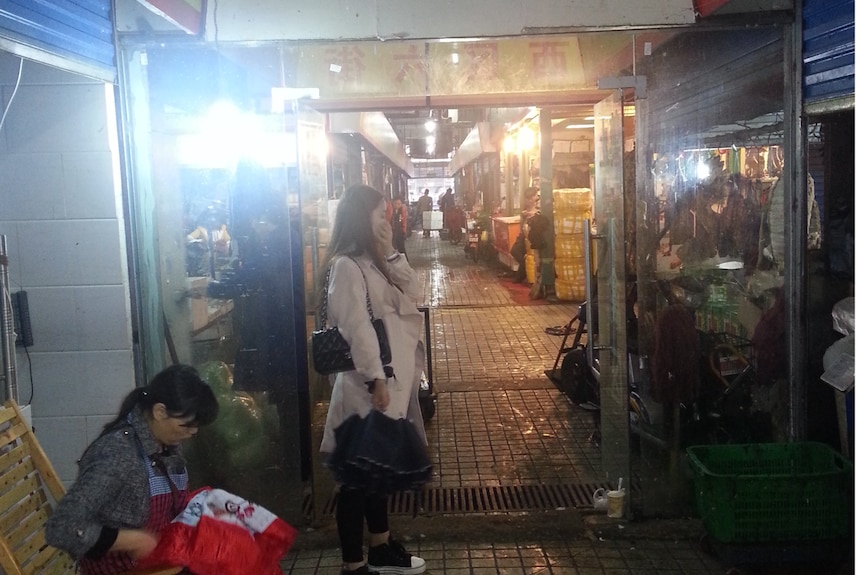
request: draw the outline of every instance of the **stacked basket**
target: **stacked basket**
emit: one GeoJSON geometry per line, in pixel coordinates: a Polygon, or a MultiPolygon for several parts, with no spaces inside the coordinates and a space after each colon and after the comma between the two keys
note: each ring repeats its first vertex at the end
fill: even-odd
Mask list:
{"type": "Polygon", "coordinates": [[[584,222],[592,218],[593,197],[591,188],[564,188],[553,191],[555,244],[555,291],[558,298],[565,301],[582,301],[586,299],[586,262],[584,250],[584,222]]]}
{"type": "Polygon", "coordinates": [[[527,244],[527,250],[525,258],[525,269],[527,282],[532,285],[536,282],[536,262],[533,250],[528,241],[525,237],[527,244]]]}

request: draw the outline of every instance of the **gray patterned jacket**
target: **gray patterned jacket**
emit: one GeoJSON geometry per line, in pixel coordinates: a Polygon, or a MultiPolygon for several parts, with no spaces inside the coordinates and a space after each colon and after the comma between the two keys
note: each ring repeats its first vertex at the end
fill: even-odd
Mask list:
{"type": "MultiPolygon", "coordinates": [[[[65,496],[57,505],[46,526],[46,540],[51,545],[64,550],[76,558],[80,558],[98,543],[104,529],[140,528],[146,524],[149,516],[150,499],[147,468],[135,439],[137,435],[146,455],[157,454],[161,449],[139,409],[134,409],[130,417],[130,422],[96,439],[85,451],[79,463],[78,477],[65,496]]],[[[162,458],[171,472],[177,472],[186,468],[180,449],[176,448],[162,458]]]]}

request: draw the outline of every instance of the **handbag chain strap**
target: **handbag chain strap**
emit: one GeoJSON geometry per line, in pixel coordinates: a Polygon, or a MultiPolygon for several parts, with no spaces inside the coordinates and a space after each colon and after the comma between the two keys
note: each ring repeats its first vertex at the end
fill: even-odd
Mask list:
{"type": "MultiPolygon", "coordinates": [[[[328,322],[328,288],[333,265],[331,262],[326,274],[323,289],[323,294],[321,311],[322,327],[325,328],[328,322]]],[[[361,267],[356,260],[351,257],[349,259],[355,263],[359,269],[364,281],[365,286],[366,304],[367,311],[371,320],[375,319],[373,314],[368,287],[367,279],[361,267]]]]}

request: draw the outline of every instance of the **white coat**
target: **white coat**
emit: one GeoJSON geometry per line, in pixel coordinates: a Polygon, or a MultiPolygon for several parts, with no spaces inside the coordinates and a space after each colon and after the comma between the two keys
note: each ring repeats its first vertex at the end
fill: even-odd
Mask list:
{"type": "Polygon", "coordinates": [[[414,424],[421,438],[425,441],[424,425],[418,400],[419,382],[425,359],[423,314],[417,309],[416,301],[420,295],[418,277],[402,254],[395,261],[388,264],[387,272],[395,285],[391,285],[368,257],[339,257],[334,259],[328,287],[328,325],[337,326],[350,347],[356,370],[330,376],[333,388],[320,451],[331,454],[335,446],[334,429],[354,413],[364,418],[372,408],[372,397],[365,382],[385,378],[378,342],[367,311],[364,272],[374,317],[383,319],[392,353],[392,366],[395,377],[387,380],[390,402],[384,413],[394,419],[406,418],[414,424]]]}

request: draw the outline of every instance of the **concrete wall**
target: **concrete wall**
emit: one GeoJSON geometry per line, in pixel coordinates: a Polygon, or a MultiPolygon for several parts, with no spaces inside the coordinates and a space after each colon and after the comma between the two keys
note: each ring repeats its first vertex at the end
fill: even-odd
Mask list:
{"type": "MultiPolygon", "coordinates": [[[[36,434],[63,481],[70,482],[77,473],[76,461],[88,443],[97,436],[103,424],[115,414],[124,395],[134,386],[127,262],[115,139],[113,92],[105,84],[25,60],[20,86],[8,110],[0,135],[0,233],[7,236],[11,290],[28,292],[34,343],[27,353],[18,347],[19,404],[27,404],[32,393],[32,415],[36,434]]],[[[14,89],[19,59],[8,54],[0,54],[0,92],[5,110],[14,89]]]]}
{"type": "MultiPolygon", "coordinates": [[[[230,41],[257,40],[364,39],[427,39],[517,35],[537,31],[545,33],[570,30],[574,28],[637,26],[655,27],[693,23],[695,16],[691,0],[650,0],[638,2],[627,0],[476,0],[467,3],[450,0],[319,0],[313,3],[279,0],[220,0],[208,3],[206,34],[208,40],[230,41]]],[[[121,31],[143,30],[158,31],[165,29],[165,24],[145,16],[135,0],[121,0],[118,4],[117,28],[121,31]]]]}
{"type": "Polygon", "coordinates": [[[467,2],[448,0],[378,0],[371,2],[364,0],[322,0],[315,2],[286,2],[282,0],[220,0],[210,3],[206,28],[207,38],[214,39],[217,30],[219,40],[318,39],[367,38],[394,39],[460,38],[517,35],[539,28],[567,28],[574,27],[689,24],[694,22],[694,12],[690,0],[653,0],[633,3],[629,0],[478,0],[467,2]]]}

